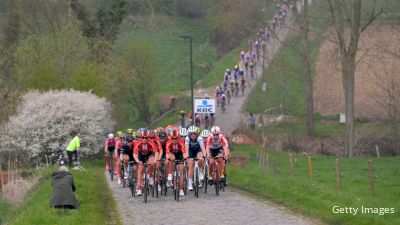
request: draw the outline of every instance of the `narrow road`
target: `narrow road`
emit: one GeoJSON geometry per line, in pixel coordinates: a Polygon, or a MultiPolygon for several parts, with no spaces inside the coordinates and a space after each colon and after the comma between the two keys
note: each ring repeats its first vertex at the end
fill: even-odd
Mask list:
{"type": "Polygon", "coordinates": [[[277,208],[267,203],[261,202],[238,192],[232,191],[228,188],[217,197],[215,194],[215,189],[209,188],[207,194],[200,193],[198,199],[194,197],[194,193],[190,192],[178,202],[174,201],[174,198],[170,189],[166,196],[161,196],[157,199],[149,196],[147,204],[144,203],[143,196],[133,198],[127,188],[123,188],[115,182],[111,182],[107,174],[108,182],[113,191],[119,210],[123,224],[127,225],[134,224],[142,224],[163,225],[167,224],[182,225],[186,225],[190,224],[197,225],[214,224],[241,225],[245,224],[254,225],[279,224],[290,225],[294,224],[298,225],[307,224],[312,224],[312,222],[300,217],[292,215],[288,212],[277,208]]]}
{"type": "MultiPolygon", "coordinates": [[[[167,196],[160,196],[156,198],[149,197],[147,204],[144,205],[143,196],[132,198],[128,188],[124,189],[121,185],[117,185],[116,181],[111,182],[107,174],[108,183],[113,192],[122,220],[125,225],[136,224],[170,224],[181,225],[193,224],[197,225],[214,224],[241,225],[246,224],[251,225],[282,224],[287,225],[296,224],[314,224],[315,222],[287,211],[283,210],[276,206],[245,195],[233,190],[229,187],[217,197],[211,187],[206,195],[202,192],[197,200],[192,192],[188,192],[187,196],[183,197],[180,202],[175,202],[170,189],[167,196]]],[[[243,96],[236,97],[232,97],[231,105],[227,107],[226,113],[222,113],[218,108],[216,115],[216,124],[222,127],[227,134],[231,133],[238,126],[242,116],[242,108],[248,95],[257,82],[261,79],[262,69],[262,59],[256,66],[257,79],[249,80],[250,85],[243,96]]],[[[265,65],[266,68],[278,51],[281,45],[280,41],[272,38],[266,50],[265,65]]],[[[276,35],[279,40],[284,40],[290,30],[285,27],[277,30],[276,35]]],[[[195,95],[203,95],[206,90],[195,90],[195,95]]],[[[213,90],[208,90],[208,96],[214,96],[213,90]]],[[[293,21],[288,21],[289,27],[293,21]]],[[[227,65],[227,67],[233,67],[233,65],[227,65]]],[[[222,79],[223,70],[221,73],[221,81],[222,79]]],[[[290,19],[290,11],[288,17],[290,19]]]]}

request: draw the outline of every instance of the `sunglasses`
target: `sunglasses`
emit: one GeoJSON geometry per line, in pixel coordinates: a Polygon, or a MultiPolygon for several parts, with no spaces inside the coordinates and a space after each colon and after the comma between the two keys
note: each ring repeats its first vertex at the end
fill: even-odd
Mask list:
{"type": "Polygon", "coordinates": [[[178,138],[171,138],[171,140],[178,140],[178,138]]]}
{"type": "Polygon", "coordinates": [[[190,135],[198,135],[195,133],[190,133],[190,135]]]}
{"type": "Polygon", "coordinates": [[[219,134],[213,134],[213,136],[219,136],[219,134]]]}
{"type": "Polygon", "coordinates": [[[142,139],[149,139],[146,137],[142,137],[142,139]]]}

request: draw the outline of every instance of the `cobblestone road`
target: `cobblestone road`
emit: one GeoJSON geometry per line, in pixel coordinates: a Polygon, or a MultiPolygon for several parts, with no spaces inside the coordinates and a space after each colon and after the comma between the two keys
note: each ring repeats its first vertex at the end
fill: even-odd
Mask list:
{"type": "Polygon", "coordinates": [[[280,209],[273,205],[253,199],[253,198],[242,194],[236,191],[232,191],[228,188],[217,197],[213,188],[206,194],[200,192],[198,200],[194,197],[194,193],[190,192],[178,202],[174,201],[172,193],[170,189],[166,196],[160,196],[156,198],[149,197],[146,205],[142,196],[134,198],[130,195],[129,189],[124,189],[121,185],[117,185],[116,181],[111,182],[107,174],[109,184],[113,191],[113,194],[118,206],[123,224],[128,225],[134,224],[137,225],[141,224],[164,225],[168,224],[181,225],[186,225],[190,224],[197,225],[215,224],[224,225],[255,225],[278,224],[292,225],[313,224],[313,222],[301,217],[295,216],[288,212],[280,209]],[[220,219],[219,223],[216,219],[220,219]]]}

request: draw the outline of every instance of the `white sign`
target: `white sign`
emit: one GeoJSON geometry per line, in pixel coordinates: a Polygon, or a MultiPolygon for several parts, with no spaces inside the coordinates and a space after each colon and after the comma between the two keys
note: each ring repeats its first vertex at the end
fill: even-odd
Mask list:
{"type": "Polygon", "coordinates": [[[195,113],[215,113],[215,99],[195,99],[194,102],[195,113]]]}
{"type": "Polygon", "coordinates": [[[341,124],[345,124],[346,123],[345,114],[344,113],[340,113],[340,122],[341,124]]]}

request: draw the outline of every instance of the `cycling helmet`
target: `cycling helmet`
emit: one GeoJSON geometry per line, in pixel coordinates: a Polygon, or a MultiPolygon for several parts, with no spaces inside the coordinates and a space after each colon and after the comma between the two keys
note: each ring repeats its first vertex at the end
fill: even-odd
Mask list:
{"type": "Polygon", "coordinates": [[[213,126],[211,129],[211,133],[214,134],[220,134],[220,127],[216,126],[213,126]]]}
{"type": "Polygon", "coordinates": [[[149,137],[152,139],[156,138],[157,136],[156,132],[152,130],[151,130],[147,133],[149,133],[149,137]]]}
{"type": "Polygon", "coordinates": [[[191,133],[197,133],[197,127],[195,126],[191,126],[188,128],[188,132],[191,133]]]}
{"type": "Polygon", "coordinates": [[[201,132],[201,131],[200,127],[197,127],[197,133],[200,134],[201,132]]]}
{"type": "Polygon", "coordinates": [[[133,131],[131,135],[133,136],[131,137],[135,137],[137,133],[134,131],[133,131]]]}
{"type": "Polygon", "coordinates": [[[163,127],[160,127],[156,128],[157,133],[161,133],[159,132],[164,131],[164,128],[163,127]]]}
{"type": "Polygon", "coordinates": [[[166,138],[167,136],[167,135],[166,131],[162,130],[163,131],[158,132],[158,137],[161,138],[166,138]]]}
{"type": "Polygon", "coordinates": [[[144,129],[144,131],[143,129],[140,133],[140,137],[142,138],[146,138],[149,137],[149,132],[148,131],[144,129]]]}
{"type": "Polygon", "coordinates": [[[188,130],[185,128],[181,128],[180,131],[180,136],[186,137],[188,133],[188,130]]]}
{"type": "Polygon", "coordinates": [[[127,142],[132,142],[134,139],[132,135],[127,135],[125,139],[127,142]]]}
{"type": "Polygon", "coordinates": [[[120,139],[123,133],[122,131],[117,131],[117,135],[120,139]]]}
{"type": "Polygon", "coordinates": [[[228,69],[227,67],[226,72],[228,72],[229,74],[230,70],[229,67],[228,69]]]}
{"type": "Polygon", "coordinates": [[[206,138],[210,135],[210,131],[208,130],[204,130],[201,132],[201,136],[204,138],[206,138]]]}
{"type": "Polygon", "coordinates": [[[133,129],[132,128],[128,128],[126,132],[129,134],[132,134],[133,133],[133,129]]]}
{"type": "Polygon", "coordinates": [[[137,132],[135,136],[134,135],[135,139],[140,139],[140,132],[137,132]]]}
{"type": "Polygon", "coordinates": [[[111,133],[109,134],[108,135],[108,139],[113,139],[114,137],[115,136],[111,133]]]}
{"type": "Polygon", "coordinates": [[[170,138],[173,139],[178,139],[179,137],[179,131],[177,130],[172,130],[170,134],[170,138]]]}

